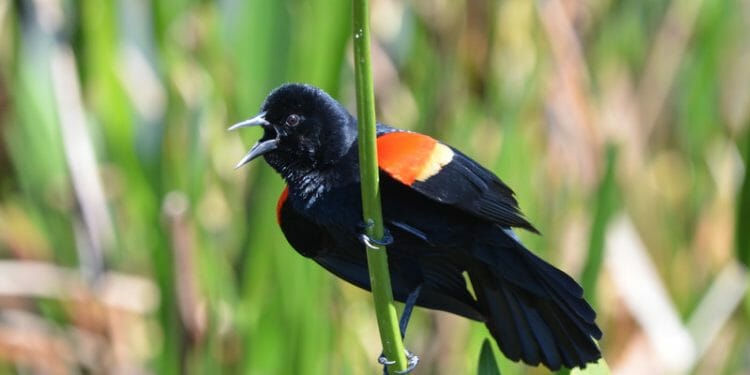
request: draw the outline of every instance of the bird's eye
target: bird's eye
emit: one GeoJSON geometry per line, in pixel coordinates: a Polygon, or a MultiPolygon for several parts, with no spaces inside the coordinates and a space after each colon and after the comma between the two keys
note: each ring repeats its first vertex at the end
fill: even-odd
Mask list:
{"type": "Polygon", "coordinates": [[[292,114],[287,117],[285,121],[285,125],[292,127],[294,127],[298,125],[301,121],[301,117],[296,114],[292,114]]]}

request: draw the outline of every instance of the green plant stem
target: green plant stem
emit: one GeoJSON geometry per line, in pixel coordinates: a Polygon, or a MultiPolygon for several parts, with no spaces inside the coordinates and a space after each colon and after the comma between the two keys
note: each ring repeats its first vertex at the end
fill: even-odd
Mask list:
{"type": "Polygon", "coordinates": [[[617,185],[615,171],[616,171],[617,151],[614,145],[609,144],[606,149],[606,162],[604,175],[596,193],[590,234],[589,237],[588,253],[581,277],[581,283],[584,290],[586,300],[593,306],[596,306],[596,287],[604,257],[604,251],[606,230],[614,212],[617,204],[617,185]]]}
{"type": "Polygon", "coordinates": [[[737,256],[740,262],[750,268],[750,231],[747,230],[750,228],[750,140],[750,130],[746,130],[745,140],[744,163],[746,169],[744,177],[737,200],[738,200],[736,223],[736,236],[735,234],[737,256]]]}
{"type": "MultiPolygon", "coordinates": [[[[366,223],[374,223],[366,228],[366,233],[370,238],[381,239],[384,233],[380,200],[379,178],[377,161],[375,112],[372,73],[370,52],[369,7],[367,0],[353,0],[353,20],[355,71],[359,136],[359,154],[363,216],[366,223]]],[[[396,363],[388,367],[390,371],[404,371],[407,367],[403,344],[398,325],[398,319],[393,299],[387,260],[386,248],[378,245],[377,249],[366,248],[371,288],[374,300],[379,331],[385,356],[396,363]]]]}

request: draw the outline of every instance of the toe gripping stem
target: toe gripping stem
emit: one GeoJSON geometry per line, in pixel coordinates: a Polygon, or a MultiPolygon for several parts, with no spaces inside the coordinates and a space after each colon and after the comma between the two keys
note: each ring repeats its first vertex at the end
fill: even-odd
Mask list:
{"type": "Polygon", "coordinates": [[[368,249],[376,250],[380,247],[385,247],[390,246],[393,242],[393,238],[387,228],[383,228],[384,233],[382,239],[378,240],[371,237],[366,233],[366,229],[371,227],[375,224],[370,218],[366,223],[362,225],[364,231],[360,234],[359,239],[368,249]]]}
{"type": "MultiPolygon", "coordinates": [[[[395,372],[395,374],[401,375],[410,373],[416,368],[419,363],[420,359],[417,355],[405,349],[405,353],[407,360],[407,368],[404,370],[395,372]]],[[[378,358],[378,362],[384,366],[384,375],[388,375],[387,367],[396,363],[396,361],[389,360],[384,354],[380,354],[382,355],[378,358]]]]}

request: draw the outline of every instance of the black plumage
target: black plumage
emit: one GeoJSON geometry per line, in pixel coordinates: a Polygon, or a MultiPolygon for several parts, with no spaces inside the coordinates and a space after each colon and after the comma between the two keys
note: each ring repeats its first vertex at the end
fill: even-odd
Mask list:
{"type": "MultiPolygon", "coordinates": [[[[549,368],[585,366],[601,357],[596,341],[602,334],[595,322],[595,313],[584,299],[582,289],[572,278],[544,261],[525,248],[512,231],[512,226],[537,231],[521,214],[511,189],[492,173],[455,149],[440,148],[449,162],[413,181],[408,181],[381,164],[381,193],[384,223],[394,239],[388,250],[394,298],[403,302],[418,286],[421,290],[416,305],[446,311],[485,323],[504,354],[512,360],[521,360],[532,365],[543,364],[549,368]],[[475,296],[468,291],[464,271],[472,285],[475,296]]],[[[319,89],[307,85],[289,84],[276,89],[264,102],[261,115],[236,126],[261,125],[265,134],[239,165],[261,155],[288,183],[288,192],[280,200],[278,216],[280,225],[288,241],[301,255],[310,258],[335,275],[359,287],[369,290],[366,253],[358,238],[363,230],[358,165],[356,120],[336,101],[319,89]]],[[[388,134],[403,131],[378,124],[379,143],[388,134]]],[[[405,136],[398,152],[409,151],[411,136],[405,136]]],[[[416,140],[431,142],[430,138],[410,132],[416,140]]],[[[414,148],[413,153],[424,153],[426,149],[414,148]]]]}

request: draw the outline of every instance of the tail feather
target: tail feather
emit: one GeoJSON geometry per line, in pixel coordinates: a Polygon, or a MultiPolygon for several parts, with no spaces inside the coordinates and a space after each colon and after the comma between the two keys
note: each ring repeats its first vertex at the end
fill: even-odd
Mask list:
{"type": "Polygon", "coordinates": [[[490,332],[505,355],[512,360],[521,360],[532,365],[542,364],[555,371],[564,365],[569,368],[584,367],[588,363],[597,361],[602,355],[594,339],[601,338],[602,333],[595,323],[595,312],[584,299],[581,287],[569,276],[540,259],[518,244],[512,248],[479,250],[479,262],[469,267],[469,274],[476,293],[479,308],[486,316],[486,323],[490,332]]]}
{"type": "Polygon", "coordinates": [[[513,315],[508,302],[498,290],[494,290],[482,287],[475,289],[479,303],[487,312],[486,324],[491,334],[496,340],[502,352],[510,359],[514,361],[520,361],[523,357],[521,342],[521,337],[524,333],[518,331],[516,322],[512,319],[513,315]],[[504,317],[504,319],[497,319],[494,317],[504,317]],[[502,341],[497,338],[503,337],[502,341]]]}
{"type": "Polygon", "coordinates": [[[517,296],[511,293],[506,289],[501,290],[501,291],[505,298],[505,300],[510,309],[518,336],[520,340],[521,348],[523,354],[522,358],[529,363],[535,365],[539,364],[541,360],[540,355],[540,348],[535,339],[532,328],[525,317],[525,315],[522,310],[522,304],[518,301],[517,296]]]}
{"type": "Polygon", "coordinates": [[[566,312],[571,321],[582,331],[587,332],[591,336],[598,340],[602,337],[602,332],[595,323],[596,314],[592,307],[587,303],[583,297],[583,293],[574,296],[566,292],[570,290],[567,286],[562,288],[555,282],[564,278],[575,284],[577,288],[582,290],[575,281],[563,272],[555,268],[529,252],[528,254],[533,258],[533,263],[539,267],[536,272],[541,280],[553,301],[562,309],[566,312]],[[579,319],[575,319],[576,315],[579,319]]]}
{"type": "Polygon", "coordinates": [[[549,297],[553,303],[554,308],[563,314],[562,316],[570,321],[565,324],[571,324],[579,330],[587,333],[591,336],[597,339],[601,338],[602,333],[594,322],[595,315],[584,315],[581,313],[583,305],[591,309],[582,297],[577,299],[565,298],[551,286],[549,290],[549,297]]]}
{"type": "Polygon", "coordinates": [[[557,342],[557,347],[562,357],[562,364],[570,368],[579,366],[583,367],[589,362],[593,362],[599,359],[601,355],[598,348],[588,333],[579,329],[573,322],[570,316],[564,314],[560,314],[552,308],[548,308],[540,309],[546,326],[551,330],[557,342]]]}
{"type": "MultiPolygon", "coordinates": [[[[531,264],[536,269],[535,273],[539,275],[541,280],[545,285],[547,290],[553,292],[562,301],[563,301],[581,317],[585,322],[593,322],[596,316],[596,314],[592,307],[583,299],[583,289],[570,276],[551,265],[527,250],[524,249],[531,264]]],[[[601,331],[596,338],[601,338],[601,331]]]]}
{"type": "Polygon", "coordinates": [[[551,368],[556,368],[560,367],[563,360],[560,353],[557,348],[557,344],[553,335],[549,329],[545,329],[546,324],[538,311],[524,304],[520,304],[521,309],[523,310],[527,318],[534,337],[539,345],[542,357],[542,363],[546,364],[551,368]]]}

